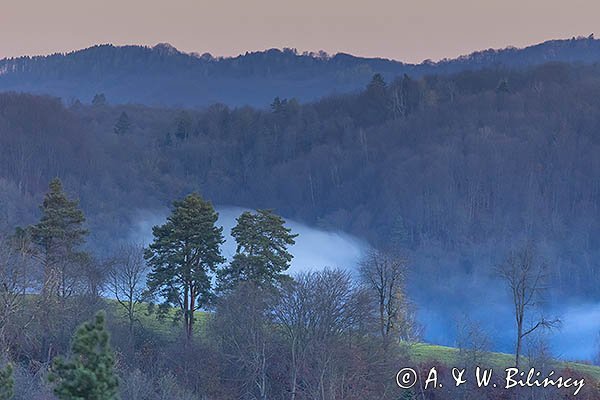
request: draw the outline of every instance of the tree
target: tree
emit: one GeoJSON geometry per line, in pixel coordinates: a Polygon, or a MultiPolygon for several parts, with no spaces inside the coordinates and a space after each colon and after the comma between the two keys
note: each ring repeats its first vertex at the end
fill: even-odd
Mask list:
{"type": "Polygon", "coordinates": [[[371,94],[374,94],[382,96],[385,94],[385,90],[387,86],[383,77],[380,73],[375,73],[377,74],[374,74],[371,80],[367,86],[367,92],[371,94]]]}
{"type": "Polygon", "coordinates": [[[269,288],[264,288],[257,286],[252,282],[243,282],[218,300],[215,315],[211,320],[214,333],[219,338],[221,343],[220,350],[230,362],[229,368],[236,371],[236,378],[240,383],[240,393],[251,394],[252,398],[263,400],[274,396],[269,394],[273,377],[273,359],[277,354],[274,337],[277,332],[272,323],[272,306],[276,301],[276,293],[269,288]]]}
{"type": "Polygon", "coordinates": [[[189,113],[185,111],[181,111],[177,116],[175,123],[176,125],[175,136],[180,140],[184,140],[188,138],[192,130],[192,126],[193,124],[192,119],[189,113]]]}
{"type": "Polygon", "coordinates": [[[18,233],[7,239],[0,238],[0,350],[8,349],[12,341],[11,339],[21,336],[22,332],[22,324],[16,322],[22,317],[27,306],[26,295],[35,288],[33,267],[29,253],[28,238],[24,230],[19,228],[18,233]]]}
{"type": "Polygon", "coordinates": [[[526,327],[525,325],[529,316],[529,310],[538,306],[541,295],[546,288],[546,265],[538,260],[534,243],[529,240],[523,247],[510,253],[504,262],[497,270],[499,277],[504,280],[510,291],[512,300],[516,326],[515,366],[519,368],[523,339],[538,329],[548,329],[556,327],[561,323],[559,319],[547,320],[542,316],[526,327]]]}
{"type": "Polygon", "coordinates": [[[393,256],[377,251],[371,251],[361,263],[359,269],[360,276],[368,291],[373,294],[377,305],[377,314],[380,333],[386,344],[393,334],[405,340],[413,339],[415,335],[415,323],[410,312],[410,305],[404,291],[405,273],[407,263],[405,259],[393,256]]]}
{"type": "Polygon", "coordinates": [[[154,241],[146,251],[145,256],[151,269],[148,279],[148,290],[152,295],[159,294],[163,300],[163,307],[177,306],[183,315],[186,335],[189,340],[193,335],[194,313],[207,303],[211,294],[211,275],[224,260],[220,251],[220,246],[223,242],[222,227],[215,227],[219,215],[210,203],[194,192],[180,201],[175,201],[173,209],[165,224],[153,227],[154,241]]]}
{"type": "Polygon", "coordinates": [[[103,106],[107,104],[106,95],[105,97],[104,93],[99,93],[101,94],[97,94],[93,97],[92,104],[92,105],[97,107],[99,106],[103,106]]]}
{"type": "Polygon", "coordinates": [[[348,398],[346,386],[351,375],[353,389],[359,387],[372,377],[359,370],[363,367],[370,368],[366,364],[354,365],[348,359],[359,350],[351,338],[366,335],[370,313],[368,299],[363,289],[354,284],[350,274],[341,270],[325,269],[321,271],[300,274],[294,281],[285,284],[281,293],[281,297],[273,313],[277,324],[281,327],[285,342],[290,352],[289,371],[289,387],[290,399],[303,398],[327,399],[340,398],[348,398]]]}
{"type": "Polygon", "coordinates": [[[65,296],[67,290],[64,273],[67,265],[71,262],[78,262],[87,258],[87,254],[77,250],[84,242],[88,232],[83,226],[85,219],[83,212],[79,209],[77,201],[70,200],[64,192],[60,180],[56,178],[50,182],[48,191],[41,206],[42,216],[39,223],[30,227],[32,240],[39,248],[38,256],[44,268],[43,295],[48,296],[54,295],[65,296]]]}
{"type": "Polygon", "coordinates": [[[40,221],[35,225],[29,227],[33,248],[31,252],[35,260],[39,262],[42,268],[41,294],[39,298],[39,320],[43,334],[41,350],[42,354],[50,354],[55,342],[59,342],[63,334],[54,337],[58,330],[64,331],[67,327],[64,322],[67,315],[67,299],[84,287],[85,271],[90,265],[90,256],[79,248],[84,244],[88,232],[84,227],[85,218],[83,212],[79,209],[77,201],[71,200],[65,194],[59,179],[54,179],[50,183],[48,192],[45,196],[41,207],[42,215],[40,221]]]}
{"type": "Polygon", "coordinates": [[[14,384],[13,375],[13,369],[11,364],[7,364],[3,369],[0,369],[0,400],[9,400],[13,398],[13,388],[14,384]]]}
{"type": "Polygon", "coordinates": [[[457,361],[461,362],[461,366],[469,368],[474,367],[478,365],[482,365],[485,361],[491,348],[492,344],[488,335],[483,329],[478,321],[471,320],[468,316],[464,316],[457,321],[456,347],[458,351],[457,361]]]}
{"type": "Polygon", "coordinates": [[[115,124],[114,131],[116,134],[121,135],[128,133],[130,129],[131,125],[130,119],[125,111],[123,111],[120,115],[118,119],[115,124]]]}
{"type": "Polygon", "coordinates": [[[368,84],[365,91],[362,96],[362,100],[360,104],[361,116],[363,123],[368,125],[376,123],[379,121],[385,121],[390,111],[392,103],[389,101],[387,84],[381,74],[376,73],[368,84]]]}
{"type": "Polygon", "coordinates": [[[60,400],[112,400],[117,399],[118,380],[114,370],[114,356],[109,343],[109,335],[105,326],[105,316],[104,312],[99,312],[96,316],[94,321],[83,324],[75,333],[72,346],[72,354],[69,360],[65,360],[60,357],[54,359],[49,377],[50,382],[55,384],[54,392],[60,400]]]}
{"type": "Polygon", "coordinates": [[[238,217],[236,226],[232,229],[231,233],[237,244],[236,252],[230,265],[219,271],[219,287],[224,288],[230,288],[241,282],[251,282],[259,286],[272,286],[284,279],[284,273],[289,267],[293,256],[288,250],[288,246],[294,245],[297,234],[292,234],[290,228],[285,227],[285,220],[270,210],[258,210],[254,213],[244,212],[238,217]]]}
{"type": "Polygon", "coordinates": [[[143,246],[134,244],[130,244],[119,247],[118,254],[111,267],[108,286],[110,291],[114,296],[118,303],[126,313],[129,331],[129,339],[132,340],[134,336],[134,325],[137,319],[138,310],[142,304],[146,277],[148,268],[144,259],[144,250],[143,246]]]}

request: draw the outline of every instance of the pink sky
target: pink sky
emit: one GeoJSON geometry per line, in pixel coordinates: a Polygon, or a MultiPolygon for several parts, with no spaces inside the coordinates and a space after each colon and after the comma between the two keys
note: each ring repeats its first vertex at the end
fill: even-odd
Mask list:
{"type": "Polygon", "coordinates": [[[294,47],[301,51],[345,52],[365,56],[378,56],[411,62],[455,56],[486,48],[501,48],[511,45],[520,47],[554,38],[565,38],[597,32],[600,37],[600,2],[591,0],[413,0],[301,0],[290,1],[282,0],[166,0],[0,0],[0,57],[41,54],[74,50],[101,43],[153,45],[160,42],[167,42],[184,51],[226,56],[270,48],[294,47]]]}

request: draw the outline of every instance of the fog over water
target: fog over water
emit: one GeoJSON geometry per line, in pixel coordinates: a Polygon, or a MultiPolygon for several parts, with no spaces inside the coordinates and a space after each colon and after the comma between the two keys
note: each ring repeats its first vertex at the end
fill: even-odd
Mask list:
{"type": "MultiPolygon", "coordinates": [[[[418,274],[418,265],[412,267],[409,291],[416,302],[418,322],[424,327],[424,340],[436,344],[455,346],[457,325],[463,323],[465,316],[472,322],[477,323],[488,336],[492,343],[492,350],[513,353],[514,331],[514,319],[508,293],[501,282],[490,277],[479,279],[471,284],[465,278],[461,292],[444,290],[449,281],[462,278],[452,275],[446,280],[431,280],[418,274]]],[[[340,232],[333,232],[320,229],[286,218],[287,226],[299,235],[290,250],[294,256],[289,273],[293,275],[305,271],[320,269],[325,267],[340,268],[355,271],[360,260],[369,249],[369,245],[359,238],[340,232]]],[[[548,342],[555,357],[570,360],[592,360],[597,353],[600,328],[600,304],[580,301],[576,303],[547,305],[543,314],[549,318],[558,317],[562,320],[562,328],[544,334],[543,338],[548,342]]],[[[138,221],[131,230],[130,240],[147,245],[152,239],[152,226],[164,223],[169,210],[154,211],[140,211],[138,221]]],[[[230,260],[235,251],[235,242],[230,234],[238,216],[248,209],[228,206],[216,206],[219,216],[218,225],[223,226],[223,233],[226,241],[222,248],[223,255],[230,260]]]]}

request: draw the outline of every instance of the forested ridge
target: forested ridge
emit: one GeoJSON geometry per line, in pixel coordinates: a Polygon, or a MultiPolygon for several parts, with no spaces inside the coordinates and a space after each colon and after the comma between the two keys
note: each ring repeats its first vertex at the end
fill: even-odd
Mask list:
{"type": "Polygon", "coordinates": [[[216,204],[276,209],[280,214],[328,229],[343,230],[360,236],[379,248],[396,241],[415,253],[440,254],[441,261],[420,263],[418,271],[451,269],[469,274],[495,264],[497,249],[508,247],[516,237],[535,237],[547,246],[559,292],[597,296],[598,207],[600,199],[598,148],[600,73],[599,67],[550,64],[523,70],[497,69],[415,79],[406,76],[387,83],[377,74],[361,93],[329,97],[313,103],[302,104],[293,99],[274,99],[270,109],[232,108],[216,105],[200,110],[110,104],[99,98],[92,107],[78,103],[65,108],[58,99],[9,92],[0,96],[0,142],[2,181],[2,220],[5,227],[32,220],[36,213],[35,205],[51,177],[60,176],[69,190],[80,198],[101,247],[108,245],[108,238],[124,236],[136,210],[163,208],[173,199],[196,189],[216,204]]]}
{"type": "Polygon", "coordinates": [[[592,64],[600,61],[600,41],[590,36],[562,40],[552,40],[524,48],[489,49],[456,58],[437,61],[426,60],[416,65],[387,59],[359,57],[342,53],[330,55],[322,51],[300,53],[290,48],[251,52],[234,57],[216,57],[209,54],[184,53],[165,43],[152,47],[100,45],[68,53],[45,56],[27,56],[0,60],[0,90],[24,91],[61,97],[66,101],[79,100],[86,103],[98,92],[105,92],[114,103],[131,103],[166,106],[205,106],[216,103],[238,106],[248,105],[265,108],[275,96],[294,97],[304,102],[313,101],[332,94],[358,91],[373,74],[380,73],[389,81],[405,73],[415,78],[433,74],[445,74],[489,68],[522,68],[553,62],[592,64]]]}
{"type": "MultiPolygon", "coordinates": [[[[446,387],[438,392],[400,391],[392,378],[399,368],[424,361],[412,358],[411,343],[423,338],[418,316],[423,314],[448,333],[443,316],[457,318],[456,359],[437,364],[486,365],[488,349],[516,349],[515,364],[557,368],[540,332],[559,326],[561,321],[536,311],[551,311],[557,300],[594,304],[599,299],[600,169],[600,66],[566,63],[522,64],[442,74],[389,76],[368,73],[358,91],[305,102],[282,93],[260,108],[215,104],[202,108],[162,107],[122,103],[101,90],[83,101],[13,92],[0,93],[0,365],[0,398],[48,400],[73,398],[170,400],[193,399],[362,399],[505,398],[503,390],[446,387]],[[370,250],[352,272],[315,266],[314,271],[287,277],[296,236],[281,216],[324,229],[352,233],[370,244],[370,250]],[[256,211],[241,213],[231,233],[236,253],[227,261],[220,250],[224,237],[214,205],[235,205],[256,211]],[[142,212],[163,214],[169,209],[168,218],[152,229],[153,242],[145,247],[132,242],[131,232],[142,212]],[[516,343],[503,344],[494,329],[499,323],[507,332],[507,309],[536,298],[516,313],[516,343]],[[471,320],[458,319],[466,309],[471,320]]],[[[581,398],[596,399],[598,387],[590,382],[581,398]]],[[[595,46],[595,39],[576,39],[576,45],[595,46]]],[[[565,397],[565,392],[545,391],[548,398],[565,397]]],[[[585,329],[576,318],[568,329],[585,329]]],[[[592,368],[564,373],[596,373],[592,368]]]]}

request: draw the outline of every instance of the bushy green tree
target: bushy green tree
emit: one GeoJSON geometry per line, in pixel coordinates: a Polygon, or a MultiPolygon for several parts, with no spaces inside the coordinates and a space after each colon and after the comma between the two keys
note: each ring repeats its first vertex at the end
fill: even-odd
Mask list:
{"type": "Polygon", "coordinates": [[[189,340],[193,334],[194,313],[206,304],[212,290],[211,275],[224,260],[220,251],[220,246],[223,242],[222,227],[214,226],[219,216],[211,204],[199,195],[193,192],[182,200],[174,202],[174,207],[165,224],[153,227],[154,241],[147,250],[145,256],[152,270],[148,277],[148,291],[154,295],[159,294],[163,301],[163,306],[178,307],[184,316],[186,334],[189,340]]]}
{"type": "Polygon", "coordinates": [[[233,228],[231,233],[237,244],[236,252],[231,263],[219,272],[219,285],[222,289],[234,287],[240,282],[251,282],[259,286],[273,285],[282,280],[285,271],[289,268],[293,256],[288,250],[289,246],[295,244],[295,239],[298,235],[291,233],[291,229],[285,226],[285,220],[270,210],[258,210],[254,213],[244,212],[237,220],[237,225],[233,228]]]}
{"type": "Polygon", "coordinates": [[[13,372],[12,365],[8,364],[4,369],[0,369],[0,400],[9,400],[13,398],[13,385],[14,387],[13,372]]]}
{"type": "Polygon", "coordinates": [[[61,400],[117,400],[118,379],[114,371],[114,356],[109,343],[109,335],[105,326],[105,314],[101,312],[96,315],[94,321],[83,324],[75,333],[72,346],[72,354],[68,360],[58,357],[54,359],[49,377],[50,382],[55,383],[54,393],[61,400]]]}

